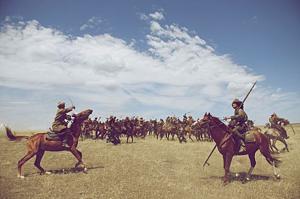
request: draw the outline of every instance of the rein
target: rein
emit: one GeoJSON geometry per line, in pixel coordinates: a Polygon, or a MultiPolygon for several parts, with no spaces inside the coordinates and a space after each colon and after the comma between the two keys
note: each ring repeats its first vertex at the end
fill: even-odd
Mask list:
{"type": "MultiPolygon", "coordinates": [[[[212,128],[213,129],[222,125],[226,125],[221,121],[218,121],[220,122],[216,124],[216,122],[212,119],[213,120],[209,120],[211,121],[215,124],[211,125],[209,125],[209,121],[208,121],[203,124],[208,124],[208,128],[211,135],[212,128]]],[[[232,136],[232,134],[226,130],[224,130],[225,132],[225,134],[229,134],[229,137],[222,142],[220,143],[220,147],[222,147],[228,140],[229,142],[229,140],[232,136]]]]}
{"type": "MultiPolygon", "coordinates": [[[[221,122],[223,121],[219,121],[219,122],[217,125],[214,120],[211,120],[209,121],[207,121],[202,124],[201,125],[201,126],[207,124],[210,131],[213,129],[222,125],[223,125],[225,124],[221,122]],[[210,125],[209,122],[211,121],[214,122],[215,124],[214,125],[210,125]]],[[[226,131],[225,131],[226,133],[228,132],[226,131]]]]}

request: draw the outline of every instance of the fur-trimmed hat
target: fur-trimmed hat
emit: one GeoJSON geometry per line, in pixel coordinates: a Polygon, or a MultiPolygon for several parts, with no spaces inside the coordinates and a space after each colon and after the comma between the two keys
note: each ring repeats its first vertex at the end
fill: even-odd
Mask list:
{"type": "Polygon", "coordinates": [[[59,108],[63,108],[65,106],[65,102],[61,102],[63,101],[59,102],[58,101],[57,107],[59,108]]]}
{"type": "Polygon", "coordinates": [[[237,104],[237,106],[243,109],[243,102],[238,99],[234,99],[232,103],[233,104],[237,104]]]}

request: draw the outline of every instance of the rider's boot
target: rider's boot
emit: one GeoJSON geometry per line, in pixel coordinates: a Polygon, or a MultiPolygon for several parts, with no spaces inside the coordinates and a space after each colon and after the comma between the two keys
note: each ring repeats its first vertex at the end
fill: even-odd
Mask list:
{"type": "Polygon", "coordinates": [[[240,147],[240,151],[238,152],[245,152],[246,150],[245,140],[244,142],[245,138],[245,135],[240,133],[236,130],[232,131],[234,132],[234,134],[238,136],[240,141],[241,146],[240,147]]]}
{"type": "Polygon", "coordinates": [[[243,139],[240,139],[240,144],[241,144],[240,148],[240,152],[245,152],[246,151],[246,147],[245,143],[243,139]]]}
{"type": "Polygon", "coordinates": [[[62,144],[63,147],[69,147],[68,142],[67,144],[67,139],[63,139],[62,144]]]}

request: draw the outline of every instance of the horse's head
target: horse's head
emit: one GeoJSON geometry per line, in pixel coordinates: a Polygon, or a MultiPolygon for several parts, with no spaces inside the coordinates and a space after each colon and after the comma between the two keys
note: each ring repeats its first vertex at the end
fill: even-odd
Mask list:
{"type": "Polygon", "coordinates": [[[281,125],[284,126],[289,125],[291,123],[287,120],[285,119],[281,121],[281,125]]]}
{"type": "Polygon", "coordinates": [[[215,127],[220,127],[224,129],[227,129],[227,126],[218,118],[213,116],[209,113],[205,113],[203,117],[200,121],[199,124],[200,122],[200,127],[204,127],[205,126],[210,128],[215,127]]]}
{"type": "Polygon", "coordinates": [[[212,138],[216,143],[219,143],[229,131],[228,127],[218,118],[213,116],[209,113],[205,113],[203,117],[200,121],[199,127],[208,131],[212,138]]]}
{"type": "Polygon", "coordinates": [[[93,110],[89,109],[85,110],[79,113],[75,114],[73,114],[74,119],[74,123],[75,121],[78,122],[83,122],[83,121],[88,119],[89,115],[92,114],[93,110]]]}
{"type": "Polygon", "coordinates": [[[201,126],[205,124],[208,124],[212,122],[213,118],[213,116],[209,113],[205,113],[203,117],[200,121],[201,126]]]}

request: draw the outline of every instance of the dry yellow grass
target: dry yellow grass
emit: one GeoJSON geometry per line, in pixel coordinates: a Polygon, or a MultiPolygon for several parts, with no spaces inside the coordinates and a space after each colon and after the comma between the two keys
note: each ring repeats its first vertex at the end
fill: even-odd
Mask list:
{"type": "MultiPolygon", "coordinates": [[[[25,198],[140,198],[208,198],[216,199],[224,198],[250,198],[295,199],[300,198],[300,125],[295,126],[296,136],[289,130],[290,139],[287,140],[291,151],[280,154],[282,162],[280,169],[281,180],[274,180],[272,174],[272,168],[265,160],[259,152],[256,154],[257,164],[252,181],[244,184],[238,179],[234,179],[230,184],[224,187],[221,180],[224,173],[220,154],[216,151],[209,161],[211,165],[203,170],[202,165],[215,143],[199,142],[181,144],[176,141],[158,140],[149,136],[144,140],[135,138],[135,143],[116,146],[100,141],[86,140],[79,143],[79,148],[83,153],[84,160],[87,164],[89,169],[88,174],[78,173],[70,169],[76,162],[75,158],[68,152],[47,152],[42,162],[42,167],[55,173],[48,175],[39,175],[33,165],[34,159],[30,160],[24,167],[25,179],[18,179],[16,166],[17,162],[25,153],[25,142],[10,142],[1,134],[0,139],[0,198],[10,198],[14,199],[25,198]]],[[[248,156],[234,157],[231,168],[231,172],[246,172],[250,166],[248,156]]]]}

